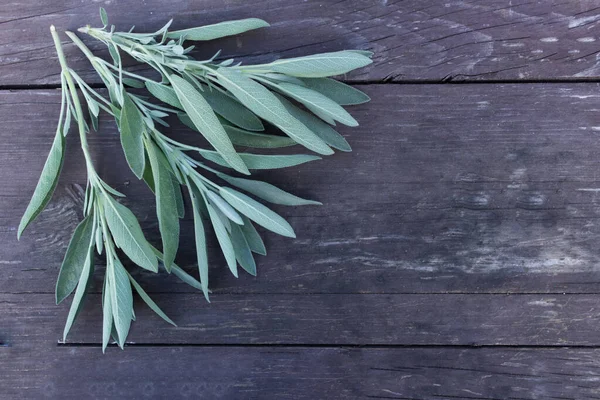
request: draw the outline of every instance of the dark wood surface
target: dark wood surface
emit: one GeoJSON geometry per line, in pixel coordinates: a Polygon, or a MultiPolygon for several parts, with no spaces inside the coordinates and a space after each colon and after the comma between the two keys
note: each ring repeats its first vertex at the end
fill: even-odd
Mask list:
{"type": "MultiPolygon", "coordinates": [[[[238,37],[221,40],[202,46],[201,55],[210,55],[222,48],[226,57],[234,56],[245,62],[249,62],[350,48],[367,49],[375,52],[374,65],[350,75],[348,79],[373,82],[385,81],[516,80],[592,79],[600,76],[600,65],[597,60],[600,20],[599,4],[594,0],[513,0],[509,1],[487,0],[448,1],[430,0],[345,0],[307,1],[273,0],[260,1],[220,0],[166,1],[148,0],[140,4],[139,0],[124,0],[105,2],[70,0],[49,0],[44,2],[28,1],[4,1],[0,6],[0,85],[25,85],[58,84],[58,67],[51,38],[47,33],[48,26],[53,23],[60,29],[74,29],[87,24],[99,26],[98,5],[106,6],[111,21],[121,29],[129,29],[132,25],[147,31],[159,29],[170,17],[175,19],[174,26],[183,28],[230,19],[260,17],[270,22],[272,27],[238,37]]],[[[87,68],[88,63],[72,48],[70,62],[77,69],[87,68]]],[[[92,81],[99,81],[93,74],[87,74],[92,81]]]]}
{"type": "MultiPolygon", "coordinates": [[[[291,169],[256,174],[290,191],[325,203],[319,207],[275,207],[294,227],[299,238],[292,240],[266,234],[268,256],[259,258],[258,277],[232,278],[210,237],[212,303],[172,277],[130,270],[179,326],[168,326],[136,299],[136,319],[125,352],[111,345],[105,356],[100,351],[101,316],[99,290],[103,269],[100,264],[85,308],[66,343],[61,340],[68,304],[53,305],[53,289],[63,253],[80,215],[85,170],[76,135],[68,136],[66,165],[54,199],[20,241],[16,240],[16,226],[36,183],[53,136],[60,100],[56,89],[58,66],[48,29],[52,22],[61,30],[99,21],[96,2],[26,1],[0,4],[0,270],[0,398],[76,398],[338,399],[600,399],[599,345],[600,225],[600,68],[597,64],[600,5],[593,1],[288,1],[243,2],[239,1],[115,1],[105,4],[111,20],[121,28],[155,29],[172,17],[178,27],[253,16],[271,21],[273,27],[203,46],[199,56],[220,49],[248,63],[346,48],[374,50],[375,64],[344,78],[369,94],[373,102],[350,108],[361,126],[340,129],[355,150],[291,169]]],[[[158,241],[153,195],[128,171],[113,124],[104,117],[100,134],[89,136],[99,173],[124,194],[151,241],[158,241]]],[[[188,216],[182,223],[182,241],[177,263],[195,275],[192,222],[188,216]]],[[[67,46],[68,59],[92,82],[98,82],[74,48],[67,46]]],[[[198,136],[175,124],[170,134],[201,144],[198,136]]]]}

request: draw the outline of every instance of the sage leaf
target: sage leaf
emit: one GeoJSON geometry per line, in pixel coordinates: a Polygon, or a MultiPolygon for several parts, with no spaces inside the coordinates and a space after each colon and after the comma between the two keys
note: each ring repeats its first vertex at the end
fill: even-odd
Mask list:
{"type": "Polygon", "coordinates": [[[312,110],[317,110],[327,116],[347,126],[358,126],[358,122],[345,110],[340,105],[329,98],[318,92],[306,87],[284,82],[277,84],[277,88],[278,88],[287,95],[297,101],[303,104],[308,108],[312,110]]]}
{"type": "Polygon", "coordinates": [[[217,194],[207,190],[206,194],[212,203],[212,204],[216,205],[227,218],[235,223],[235,224],[242,225],[243,221],[240,215],[224,200],[217,194]]]}
{"type": "Polygon", "coordinates": [[[133,299],[131,287],[128,277],[128,273],[117,257],[114,257],[111,262],[107,263],[107,268],[106,273],[110,283],[110,289],[109,294],[112,308],[113,320],[118,339],[119,346],[123,348],[127,337],[133,316],[133,299]]]}
{"type": "Polygon", "coordinates": [[[106,11],[103,7],[100,8],[100,13],[101,21],[105,27],[106,26],[108,25],[108,17],[106,11]]]}
{"type": "Polygon", "coordinates": [[[131,260],[142,268],[155,272],[158,270],[158,261],[151,248],[151,246],[146,240],[139,224],[133,213],[126,207],[108,196],[104,196],[102,202],[106,220],[114,239],[116,245],[120,247],[131,260]]]}
{"type": "Polygon", "coordinates": [[[211,88],[204,86],[205,90],[201,94],[216,113],[228,121],[241,128],[252,131],[263,131],[264,127],[260,119],[247,108],[242,105],[235,99],[215,88],[211,88]]]}
{"type": "Polygon", "coordinates": [[[326,78],[305,78],[301,80],[305,86],[322,94],[328,97],[340,105],[357,105],[370,101],[370,97],[361,91],[353,87],[334,79],[326,78]]]}
{"type": "Polygon", "coordinates": [[[252,253],[243,233],[242,232],[240,226],[234,224],[231,228],[231,239],[233,247],[235,252],[236,258],[239,264],[245,271],[254,276],[256,276],[256,264],[252,253]]]}
{"type": "Polygon", "coordinates": [[[45,208],[52,196],[58,182],[60,172],[62,168],[64,156],[65,140],[61,130],[59,129],[56,134],[49,154],[44,165],[43,169],[29,204],[19,224],[17,237],[19,238],[25,229],[41,212],[45,208]]]}
{"type": "Polygon", "coordinates": [[[334,126],[336,125],[336,121],[328,115],[317,108],[314,107],[310,105],[305,105],[305,106],[309,111],[322,120],[331,125],[334,126]]]}
{"type": "Polygon", "coordinates": [[[64,342],[74,322],[82,307],[88,285],[92,274],[93,252],[88,250],[84,264],[80,275],[71,306],[70,307],[63,333],[63,340],[64,342]]]}
{"type": "Polygon", "coordinates": [[[218,217],[228,233],[230,233],[231,229],[231,224],[232,226],[231,220],[227,218],[219,208],[214,208],[218,217]]]}
{"type": "Polygon", "coordinates": [[[108,277],[105,277],[103,288],[102,298],[103,314],[103,323],[102,346],[102,350],[104,354],[106,349],[106,348],[110,340],[111,334],[113,327],[113,319],[111,299],[110,292],[110,283],[108,277]]]}
{"type": "Polygon", "coordinates": [[[143,142],[145,125],[143,121],[141,113],[129,95],[125,95],[123,101],[123,105],[120,116],[120,124],[121,142],[125,155],[127,161],[131,169],[140,180],[143,176],[145,159],[143,142]]]}
{"type": "Polygon", "coordinates": [[[209,280],[208,259],[205,233],[204,226],[200,212],[199,200],[191,190],[190,194],[192,198],[192,203],[194,222],[195,242],[199,273],[202,290],[207,301],[209,301],[209,297],[208,284],[209,280]]]}
{"type": "Polygon", "coordinates": [[[296,141],[286,136],[280,136],[251,132],[231,126],[225,125],[223,126],[230,139],[234,145],[257,148],[276,148],[287,147],[295,145],[296,141]]]}
{"type": "Polygon", "coordinates": [[[299,78],[277,73],[268,73],[261,75],[271,80],[277,81],[280,82],[285,82],[294,83],[300,85],[304,85],[303,81],[299,78]]]}
{"type": "Polygon", "coordinates": [[[173,107],[183,110],[183,107],[178,98],[173,88],[169,86],[152,81],[146,81],[145,84],[148,91],[155,97],[159,100],[173,107]]]}
{"type": "MultiPolygon", "coordinates": [[[[267,155],[244,153],[240,153],[240,156],[250,170],[254,169],[258,170],[265,169],[273,169],[284,168],[299,165],[308,162],[321,159],[321,158],[317,156],[301,154],[291,155],[267,155]]],[[[206,159],[222,166],[228,166],[228,165],[217,152],[203,150],[199,153],[206,159]]]]}
{"type": "Polygon", "coordinates": [[[345,50],[346,52],[350,52],[362,55],[371,59],[374,54],[374,52],[367,50],[345,50]]]}
{"type": "Polygon", "coordinates": [[[226,68],[219,68],[216,72],[220,83],[249,109],[260,117],[274,124],[290,137],[307,148],[321,154],[332,154],[333,152],[323,141],[299,121],[291,116],[285,109],[279,100],[265,87],[237,71],[226,68]]]}
{"type": "Polygon", "coordinates": [[[173,189],[175,196],[177,212],[178,216],[181,220],[185,215],[185,207],[180,185],[176,178],[176,177],[171,174],[173,189]]]}
{"type": "Polygon", "coordinates": [[[265,228],[283,236],[295,238],[295,234],[288,222],[276,213],[257,201],[242,193],[230,188],[222,187],[219,192],[223,198],[237,210],[258,224],[265,228]]]}
{"type": "Polygon", "coordinates": [[[178,203],[173,182],[173,176],[165,166],[168,162],[163,154],[154,143],[148,140],[146,147],[152,170],[156,197],[156,209],[163,246],[163,261],[166,268],[169,272],[171,266],[175,259],[179,243],[179,236],[180,232],[178,203]]]}
{"type": "Polygon", "coordinates": [[[278,97],[288,112],[304,124],[329,145],[339,150],[347,152],[351,151],[351,148],[345,138],[336,131],[329,125],[307,112],[297,107],[282,96],[278,95],[278,97]]]}
{"type": "Polygon", "coordinates": [[[263,20],[255,18],[227,21],[215,24],[181,30],[169,32],[166,36],[169,38],[190,40],[195,41],[206,41],[228,36],[236,35],[251,30],[269,26],[269,24],[263,20]]]}
{"type": "Polygon", "coordinates": [[[123,84],[124,84],[131,87],[141,89],[145,87],[145,85],[142,81],[135,79],[124,77],[123,79],[122,77],[123,84]]]}
{"type": "Polygon", "coordinates": [[[225,227],[216,211],[210,203],[206,203],[210,219],[212,224],[221,249],[225,257],[228,266],[233,275],[237,278],[238,276],[235,252],[229,236],[225,227]]]}
{"type": "Polygon", "coordinates": [[[243,216],[244,224],[240,226],[246,240],[251,250],[255,253],[263,255],[267,254],[265,246],[263,241],[258,232],[251,221],[247,217],[243,216]]]}
{"type": "Polygon", "coordinates": [[[249,174],[248,170],[234,148],[224,129],[209,105],[199,92],[188,82],[179,76],[171,75],[169,78],[179,100],[182,104],[183,108],[197,128],[209,142],[230,165],[239,172],[249,174]]]}
{"type": "Polygon", "coordinates": [[[142,299],[152,310],[164,320],[170,324],[176,327],[177,326],[160,308],[143,289],[134,279],[128,272],[127,275],[131,284],[142,299]]]}
{"type": "Polygon", "coordinates": [[[268,64],[257,65],[245,67],[241,67],[241,69],[251,71],[266,71],[276,72],[292,76],[304,78],[311,78],[326,77],[344,74],[358,68],[371,64],[372,60],[368,56],[351,51],[340,51],[334,52],[324,53],[301,57],[278,60],[268,64]]]}
{"type": "Polygon", "coordinates": [[[76,287],[81,275],[90,252],[94,245],[95,237],[94,233],[95,225],[95,219],[93,215],[88,215],[79,223],[74,232],[69,244],[62,263],[57,281],[55,290],[56,304],[58,304],[71,294],[76,287]]]}
{"type": "Polygon", "coordinates": [[[287,192],[269,183],[260,181],[233,177],[223,174],[217,175],[222,179],[233,185],[262,199],[270,202],[276,204],[291,206],[310,205],[323,205],[319,202],[301,198],[287,192]]]}
{"type": "Polygon", "coordinates": [[[155,192],[155,185],[154,181],[152,168],[146,154],[146,158],[144,172],[142,178],[147,185],[154,194],[155,192]]]}
{"type": "MultiPolygon", "coordinates": [[[[297,142],[287,136],[279,136],[275,135],[252,132],[233,126],[226,124],[229,122],[224,120],[223,127],[229,138],[234,145],[258,148],[275,148],[288,147],[297,144],[297,142]]],[[[183,113],[177,113],[178,116],[181,122],[193,130],[197,131],[197,129],[187,115],[183,113]]]]}
{"type": "Polygon", "coordinates": [[[110,193],[118,197],[126,197],[124,194],[118,191],[102,181],[100,184],[110,193]]]}

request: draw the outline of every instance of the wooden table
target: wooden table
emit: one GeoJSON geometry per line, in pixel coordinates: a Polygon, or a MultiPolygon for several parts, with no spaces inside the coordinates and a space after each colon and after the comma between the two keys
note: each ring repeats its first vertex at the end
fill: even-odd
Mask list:
{"type": "MultiPolygon", "coordinates": [[[[234,0],[147,1],[5,0],[0,6],[0,289],[0,399],[34,398],[375,399],[600,399],[600,125],[600,2],[594,0],[528,1],[341,0],[321,1],[266,0],[261,2],[234,0]],[[54,306],[54,284],[65,248],[81,213],[85,170],[76,135],[69,135],[65,169],[52,203],[20,241],[16,242],[16,229],[51,144],[59,106],[59,69],[48,27],[54,23],[61,32],[88,23],[99,26],[98,7],[103,4],[119,29],[155,30],[172,17],[178,28],[254,16],[270,21],[273,27],[201,46],[198,56],[211,56],[218,48],[245,63],[344,49],[373,50],[374,64],[344,78],[370,95],[373,101],[350,109],[361,125],[354,129],[339,128],[355,149],[295,168],[256,175],[295,193],[323,201],[323,207],[276,208],[295,228],[299,237],[293,241],[267,234],[268,256],[260,259],[258,277],[231,277],[211,240],[212,303],[171,276],[134,273],[179,327],[168,326],[137,301],[136,318],[125,352],[113,346],[101,354],[100,267],[85,309],[66,343],[60,341],[69,305],[54,306]]],[[[125,194],[151,240],[158,240],[152,195],[127,169],[113,123],[102,117],[100,133],[89,138],[100,174],[125,194]]],[[[186,216],[178,262],[195,274],[192,220],[186,216]]],[[[98,83],[88,64],[64,36],[68,61],[92,83],[98,83]]],[[[101,45],[87,41],[101,55],[101,45]]]]}

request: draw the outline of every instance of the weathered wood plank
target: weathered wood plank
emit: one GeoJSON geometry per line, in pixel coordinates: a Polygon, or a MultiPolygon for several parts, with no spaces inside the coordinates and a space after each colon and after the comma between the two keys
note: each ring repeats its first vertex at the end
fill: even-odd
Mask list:
{"type": "MultiPolygon", "coordinates": [[[[141,301],[136,300],[136,317],[128,341],[137,344],[236,344],[389,345],[526,345],[599,346],[600,342],[597,334],[600,322],[597,295],[489,295],[437,294],[386,295],[366,294],[254,295],[250,294],[213,296],[211,304],[207,303],[201,294],[165,294],[152,295],[156,302],[179,326],[174,327],[162,321],[141,301]]],[[[61,340],[70,300],[57,308],[51,294],[24,294],[20,295],[0,295],[3,340],[11,346],[34,341],[61,340]]],[[[102,328],[101,295],[91,295],[67,341],[72,344],[100,343],[102,328]]]]}
{"type": "MultiPolygon", "coordinates": [[[[274,208],[289,219],[300,236],[294,241],[266,234],[270,255],[259,258],[259,277],[231,278],[222,261],[213,251],[212,288],[218,293],[315,293],[514,292],[598,292],[600,254],[599,197],[600,146],[598,139],[600,99],[597,84],[540,84],[530,85],[365,85],[374,102],[352,109],[362,125],[355,129],[341,129],[356,151],[288,170],[257,174],[258,178],[273,182],[293,192],[323,201],[324,207],[274,208]]],[[[84,166],[75,134],[69,136],[67,162],[55,201],[18,243],[15,238],[17,224],[37,180],[51,142],[58,105],[58,91],[31,91],[23,92],[0,92],[0,115],[4,128],[0,133],[0,259],[3,269],[0,292],[52,292],[63,252],[79,216],[81,198],[76,185],[85,183],[84,166]]],[[[100,174],[127,194],[152,241],[158,237],[152,194],[128,172],[113,125],[105,120],[101,134],[89,136],[100,174]]],[[[191,220],[183,221],[180,263],[194,269],[194,247],[191,220]]],[[[144,282],[151,291],[189,291],[188,287],[162,277],[144,276],[144,282]]],[[[194,141],[199,136],[188,134],[185,139],[194,141]]]]}
{"type": "Polygon", "coordinates": [[[281,399],[456,399],[593,399],[599,396],[597,381],[600,373],[600,351],[596,349],[538,349],[516,348],[495,349],[411,348],[385,349],[372,348],[360,349],[273,347],[244,348],[210,347],[174,347],[160,348],[128,347],[125,352],[110,348],[104,356],[98,347],[0,348],[0,395],[4,398],[140,398],[281,399]]]}
{"type": "MultiPolygon", "coordinates": [[[[596,78],[600,75],[600,65],[596,59],[598,48],[596,33],[600,22],[597,4],[592,1],[542,1],[514,0],[507,4],[493,0],[477,1],[452,1],[418,0],[402,1],[336,0],[301,2],[285,0],[267,0],[257,4],[232,0],[218,2],[206,0],[170,3],[158,0],[146,0],[142,8],[136,0],[105,3],[111,19],[120,29],[129,29],[133,24],[142,31],[156,30],[170,18],[174,18],[176,27],[181,28],[247,17],[261,17],[272,23],[271,28],[229,39],[203,45],[200,55],[208,57],[221,47],[227,57],[234,56],[245,63],[347,48],[369,49],[375,52],[375,64],[347,77],[354,81],[452,80],[526,79],[530,80],[543,79],[596,78]]],[[[61,30],[74,29],[86,24],[99,25],[98,8],[100,3],[56,0],[43,2],[28,0],[24,1],[5,1],[0,6],[0,85],[58,84],[58,66],[48,28],[51,23],[61,30]]],[[[73,48],[68,48],[69,60],[75,68],[90,72],[88,65],[73,48]]],[[[97,78],[87,72],[85,78],[98,82],[97,78]]]]}

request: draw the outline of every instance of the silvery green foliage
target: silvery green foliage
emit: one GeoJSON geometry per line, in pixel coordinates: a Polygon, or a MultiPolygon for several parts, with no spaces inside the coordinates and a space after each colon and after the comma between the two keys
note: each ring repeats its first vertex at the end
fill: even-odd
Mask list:
{"type": "Polygon", "coordinates": [[[137,292],[147,305],[168,323],[174,324],[127,271],[116,252],[118,248],[140,268],[156,273],[159,266],[201,291],[209,301],[209,260],[205,241],[212,228],[230,271],[238,277],[238,265],[252,276],[256,274],[255,254],[266,255],[264,243],[254,224],[285,237],[295,237],[295,231],[285,219],[250,195],[269,203],[292,206],[322,204],[296,196],[268,183],[223,172],[225,167],[249,176],[253,170],[286,168],[321,159],[312,154],[261,154],[262,149],[278,149],[299,144],[320,155],[333,154],[333,150],[350,151],[349,143],[333,128],[338,123],[352,127],[359,124],[342,106],[368,102],[368,96],[356,89],[330,78],[371,64],[371,52],[348,50],[280,60],[258,65],[242,65],[231,60],[217,61],[218,53],[209,60],[196,60],[190,54],[194,46],[187,46],[189,41],[206,41],[269,26],[264,20],[252,18],[181,30],[169,30],[171,21],[154,33],[115,32],[115,26],[109,26],[106,11],[101,9],[102,28],[85,27],[78,30],[102,41],[108,48],[111,61],[95,56],[74,33],[66,33],[86,56],[107,88],[108,97],[104,97],[84,82],[67,64],[56,31],[52,32],[61,65],[62,96],[59,122],[54,141],[35,192],[19,226],[18,235],[29,225],[48,203],[56,186],[64,158],[65,139],[73,119],[77,124],[88,173],[84,204],[84,218],[74,232],[63,261],[56,288],[57,304],[75,292],[64,333],[65,339],[80,309],[94,272],[94,251],[106,257],[106,271],[103,284],[103,352],[112,337],[123,348],[133,319],[133,291],[137,292]],[[155,193],[162,252],[147,241],[135,215],[117,199],[125,196],[111,187],[98,176],[90,156],[86,137],[91,129],[97,130],[100,110],[112,116],[119,130],[124,154],[131,171],[155,193]],[[199,276],[198,281],[175,264],[179,243],[179,221],[185,213],[182,190],[187,191],[192,207],[199,276]],[[169,125],[171,115],[207,139],[210,148],[202,148],[175,140],[163,132],[169,125]],[[122,64],[122,53],[150,66],[161,75],[159,81],[127,71],[122,64]],[[85,118],[77,90],[87,105],[91,128],[85,118]],[[146,89],[156,102],[129,88],[146,89]],[[235,147],[254,148],[255,152],[241,152],[235,147]]]}

